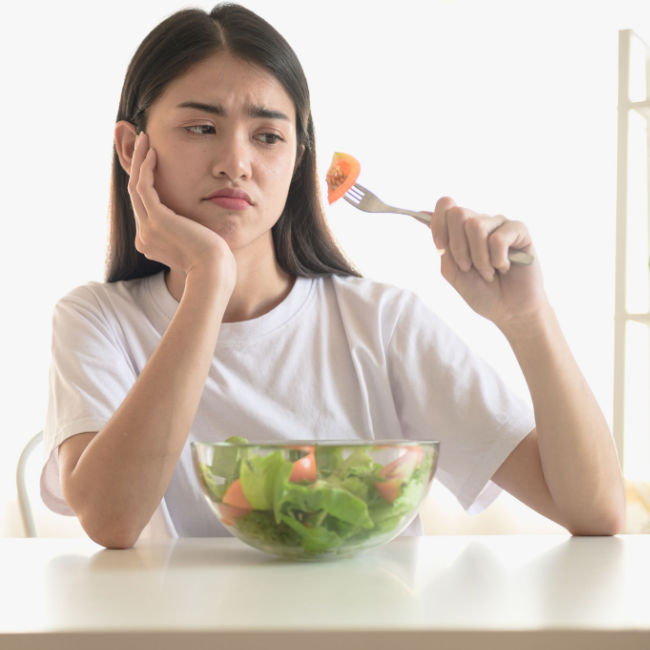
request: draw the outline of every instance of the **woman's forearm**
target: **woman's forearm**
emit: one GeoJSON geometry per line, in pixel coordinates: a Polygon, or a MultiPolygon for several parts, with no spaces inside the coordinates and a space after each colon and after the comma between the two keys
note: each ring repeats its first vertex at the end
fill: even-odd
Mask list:
{"type": "Polygon", "coordinates": [[[577,534],[612,534],[620,531],[624,517],[624,488],[614,444],[606,421],[564,338],[553,310],[548,305],[537,318],[523,322],[510,324],[502,328],[512,347],[526,379],[533,401],[542,471],[552,499],[567,528],[577,534]]]}
{"type": "Polygon", "coordinates": [[[198,406],[212,359],[220,325],[231,291],[221,286],[217,277],[194,277],[188,278],[183,296],[176,313],[154,352],[122,404],[107,424],[93,437],[64,481],[64,494],[89,536],[105,546],[127,547],[133,544],[161,501],[185,442],[198,406]]]}

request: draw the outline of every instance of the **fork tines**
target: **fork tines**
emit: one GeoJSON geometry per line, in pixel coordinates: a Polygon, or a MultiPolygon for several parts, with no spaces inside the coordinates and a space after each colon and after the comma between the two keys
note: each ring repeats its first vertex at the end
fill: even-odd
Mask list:
{"type": "Polygon", "coordinates": [[[363,198],[364,194],[368,192],[368,190],[359,184],[355,183],[355,184],[351,186],[343,196],[346,201],[354,205],[358,204],[363,198]]]}

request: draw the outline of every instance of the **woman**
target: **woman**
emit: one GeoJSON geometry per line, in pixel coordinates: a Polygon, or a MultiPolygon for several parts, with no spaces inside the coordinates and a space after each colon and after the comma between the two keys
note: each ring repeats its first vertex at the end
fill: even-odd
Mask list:
{"type": "Polygon", "coordinates": [[[438,476],[466,508],[486,506],[500,487],[577,534],[614,534],[622,528],[623,484],[608,428],[568,349],[544,294],[539,266],[511,267],[506,256],[509,246],[534,251],[524,225],[460,208],[449,198],[439,199],[430,224],[435,245],[443,250],[441,272],[475,310],[495,323],[508,338],[530,387],[535,418],[468,349],[411,294],[360,278],[337,248],[324,222],[316,177],[314,138],[307,84],[294,52],[276,31],[252,12],[234,5],[218,5],[209,15],[196,9],[177,13],[153,30],[136,53],[126,75],[115,132],[111,243],[107,282],[78,288],[60,301],[55,312],[50,404],[46,433],[50,453],[42,478],[43,498],[55,510],[76,514],[90,537],[108,547],[131,547],[161,502],[173,533],[192,536],[225,534],[208,511],[193,476],[187,441],[242,435],[250,438],[434,438],[442,441],[438,476]]]}

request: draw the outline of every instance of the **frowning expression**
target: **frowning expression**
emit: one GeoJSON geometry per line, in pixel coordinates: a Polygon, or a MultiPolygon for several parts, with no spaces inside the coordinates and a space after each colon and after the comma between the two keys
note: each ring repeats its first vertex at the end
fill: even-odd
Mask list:
{"type": "Polygon", "coordinates": [[[210,56],[170,83],[149,109],[146,128],[150,144],[157,152],[155,185],[162,201],[177,213],[197,221],[224,237],[233,250],[244,248],[256,242],[270,245],[270,230],[282,213],[296,164],[297,144],[295,108],[291,99],[278,80],[266,70],[221,51],[210,56]]]}

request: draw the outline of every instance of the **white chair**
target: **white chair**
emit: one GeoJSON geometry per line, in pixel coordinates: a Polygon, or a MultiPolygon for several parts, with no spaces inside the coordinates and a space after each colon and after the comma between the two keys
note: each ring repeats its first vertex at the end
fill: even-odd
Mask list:
{"type": "Polygon", "coordinates": [[[25,531],[26,537],[36,537],[36,528],[34,523],[33,510],[26,478],[26,469],[28,460],[32,454],[38,447],[42,440],[43,433],[40,431],[27,442],[20,455],[17,466],[16,477],[18,503],[23,524],[25,531]]]}
{"type": "Polygon", "coordinates": [[[39,483],[42,466],[42,460],[40,452],[42,447],[43,433],[38,431],[25,445],[19,457],[16,471],[17,501],[26,537],[87,537],[76,517],[63,515],[52,512],[40,499],[39,483]]]}

